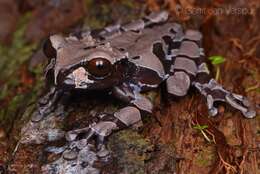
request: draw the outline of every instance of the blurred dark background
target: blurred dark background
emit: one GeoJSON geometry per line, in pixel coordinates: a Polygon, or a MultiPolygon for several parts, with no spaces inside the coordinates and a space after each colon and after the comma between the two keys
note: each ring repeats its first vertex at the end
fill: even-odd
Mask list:
{"type": "MultiPolygon", "coordinates": [[[[42,92],[44,85],[43,69],[46,63],[45,57],[41,51],[41,46],[44,39],[53,33],[62,33],[67,34],[71,32],[93,28],[101,28],[109,24],[126,22],[143,16],[151,11],[168,10],[171,15],[171,20],[179,22],[186,28],[192,28],[200,30],[204,36],[204,47],[208,56],[219,55],[224,57],[226,61],[217,67],[209,64],[213,77],[220,68],[219,82],[228,89],[247,96],[259,110],[260,96],[260,78],[259,74],[260,68],[260,4],[259,0],[156,0],[12,0],[0,0],[0,165],[8,163],[10,167],[18,173],[35,173],[40,167],[38,156],[42,150],[42,146],[37,146],[37,150],[33,147],[26,145],[19,149],[16,156],[11,155],[20,137],[20,130],[28,121],[30,117],[31,107],[42,92]]],[[[131,167],[137,169],[130,173],[171,173],[175,172],[180,173],[234,173],[255,174],[260,173],[259,149],[260,145],[260,121],[259,117],[253,120],[246,120],[237,112],[223,108],[223,115],[214,119],[197,120],[197,116],[206,114],[204,103],[199,95],[189,95],[179,102],[173,102],[161,113],[157,113],[162,127],[152,120],[146,124],[144,130],[140,131],[141,138],[149,139],[150,145],[156,146],[148,160],[137,154],[132,160],[120,163],[117,167],[112,165],[111,171],[118,173],[123,168],[131,167]],[[211,144],[205,141],[199,132],[191,126],[195,124],[205,124],[210,125],[209,134],[217,140],[211,144]]],[[[132,137],[137,144],[141,142],[132,137]]],[[[125,154],[122,158],[127,158],[129,154],[125,154]]]]}

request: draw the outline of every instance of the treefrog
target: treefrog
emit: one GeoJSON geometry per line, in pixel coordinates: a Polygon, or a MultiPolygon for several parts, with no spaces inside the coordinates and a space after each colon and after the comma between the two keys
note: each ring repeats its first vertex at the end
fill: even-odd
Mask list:
{"type": "Polygon", "coordinates": [[[38,110],[32,117],[32,122],[39,122],[50,113],[54,111],[56,107],[60,102],[61,96],[73,90],[98,91],[105,91],[124,103],[126,106],[111,114],[100,114],[96,122],[83,129],[69,131],[67,135],[67,140],[72,141],[76,139],[79,134],[84,134],[85,140],[95,139],[98,147],[103,145],[105,139],[113,132],[124,129],[141,121],[141,117],[143,113],[152,113],[153,109],[153,103],[142,93],[158,88],[164,83],[170,96],[178,97],[182,97],[186,95],[191,87],[195,87],[202,95],[205,99],[210,115],[214,116],[218,114],[218,110],[215,106],[215,102],[225,102],[241,112],[247,118],[251,118],[255,117],[256,113],[246,98],[240,95],[232,93],[226,90],[211,77],[205,61],[205,54],[202,45],[202,34],[198,31],[189,29],[184,31],[181,25],[168,21],[168,13],[164,11],[152,13],[142,18],[123,25],[112,25],[99,30],[78,33],[65,37],[58,35],[53,35],[45,42],[43,50],[45,54],[49,59],[49,63],[46,69],[46,78],[52,84],[48,93],[38,101],[38,110]]]}

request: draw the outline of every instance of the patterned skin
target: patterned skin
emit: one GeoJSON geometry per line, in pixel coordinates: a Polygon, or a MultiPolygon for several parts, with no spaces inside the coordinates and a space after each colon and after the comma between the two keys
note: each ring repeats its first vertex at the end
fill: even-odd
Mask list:
{"type": "MultiPolygon", "coordinates": [[[[253,118],[256,114],[245,97],[230,92],[226,90],[213,79],[210,77],[208,69],[204,59],[205,57],[201,42],[202,36],[200,32],[193,30],[188,30],[184,32],[180,24],[168,22],[168,13],[163,11],[158,13],[153,13],[143,18],[124,25],[117,25],[109,26],[100,31],[95,31],[82,33],[78,33],[65,38],[59,35],[51,36],[44,45],[44,51],[46,55],[50,59],[49,64],[46,69],[46,74],[47,80],[52,82],[50,90],[38,103],[38,111],[32,116],[32,121],[37,122],[41,121],[45,116],[54,111],[63,96],[73,90],[105,90],[112,94],[116,98],[125,103],[125,106],[112,114],[100,114],[98,121],[86,128],[68,132],[66,140],[71,141],[77,139],[78,135],[83,133],[86,141],[95,138],[97,143],[98,148],[102,147],[105,138],[115,131],[121,130],[141,121],[141,116],[143,112],[152,113],[153,105],[142,93],[159,87],[161,83],[166,83],[167,91],[170,95],[177,97],[181,97],[186,95],[190,87],[194,86],[205,97],[210,115],[215,116],[218,112],[215,103],[219,101],[228,103],[233,107],[241,111],[246,118],[253,118]]],[[[70,152],[67,156],[68,159],[74,156],[70,152]]]]}

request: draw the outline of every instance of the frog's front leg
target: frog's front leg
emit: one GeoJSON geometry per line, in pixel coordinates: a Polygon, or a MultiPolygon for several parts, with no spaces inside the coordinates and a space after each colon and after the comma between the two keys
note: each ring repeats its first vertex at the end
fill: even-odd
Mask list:
{"type": "MultiPolygon", "coordinates": [[[[69,131],[66,136],[66,139],[70,142],[68,143],[72,144],[76,142],[86,142],[83,144],[87,145],[91,140],[95,140],[97,150],[101,150],[106,148],[104,143],[107,137],[113,133],[114,132],[124,129],[133,125],[141,121],[141,114],[139,110],[135,107],[133,106],[127,106],[111,114],[100,114],[98,117],[98,121],[93,123],[87,127],[81,129],[69,131]]],[[[81,150],[79,147],[73,147],[75,148],[70,148],[66,149],[63,153],[63,157],[68,160],[71,160],[77,157],[78,152],[81,150]]]]}
{"type": "Polygon", "coordinates": [[[84,135],[83,137],[88,141],[95,138],[97,144],[97,148],[100,149],[104,144],[105,139],[112,133],[129,127],[137,123],[141,123],[141,113],[146,112],[151,113],[153,107],[151,102],[137,91],[133,88],[125,84],[122,85],[114,88],[112,93],[119,99],[127,104],[127,106],[122,108],[115,112],[111,114],[100,114],[98,117],[98,121],[93,123],[86,128],[75,130],[68,132],[66,137],[68,141],[73,141],[77,139],[79,134],[84,135]]]}
{"type": "Polygon", "coordinates": [[[56,109],[59,102],[64,93],[64,91],[55,87],[51,87],[49,91],[41,98],[39,100],[37,104],[37,109],[35,113],[34,111],[32,118],[30,119],[34,122],[37,122],[42,120],[42,119],[48,115],[56,109]]]}
{"type": "MultiPolygon", "coordinates": [[[[124,129],[133,125],[136,123],[141,122],[141,115],[140,110],[133,106],[127,106],[121,109],[120,109],[112,114],[101,114],[100,113],[98,122],[95,122],[90,125],[86,128],[71,131],[67,133],[66,138],[69,142],[71,142],[78,139],[79,135],[83,135],[80,137],[84,139],[88,142],[93,139],[95,140],[97,149],[101,149],[103,147],[105,139],[114,132],[117,131],[124,129]]],[[[76,153],[77,153],[78,149],[71,149],[76,153]]],[[[65,155],[64,153],[65,157],[66,159],[66,153],[65,155]]],[[[71,153],[70,151],[69,154],[71,153]]]]}

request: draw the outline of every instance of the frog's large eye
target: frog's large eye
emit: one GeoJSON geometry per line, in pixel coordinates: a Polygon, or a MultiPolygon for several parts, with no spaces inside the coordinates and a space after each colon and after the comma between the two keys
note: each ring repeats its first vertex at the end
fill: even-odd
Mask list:
{"type": "Polygon", "coordinates": [[[100,78],[105,77],[111,73],[112,67],[111,63],[107,59],[101,58],[95,58],[91,60],[90,60],[87,65],[88,72],[93,75],[93,76],[98,77],[100,78]]]}

